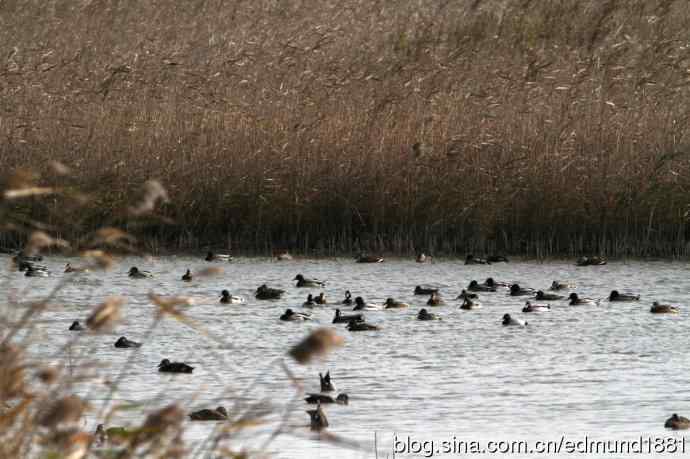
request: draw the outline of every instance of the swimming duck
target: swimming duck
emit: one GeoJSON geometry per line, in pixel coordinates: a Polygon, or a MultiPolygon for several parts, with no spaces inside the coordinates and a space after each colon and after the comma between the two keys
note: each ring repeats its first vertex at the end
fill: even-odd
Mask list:
{"type": "Polygon", "coordinates": [[[419,320],[425,321],[432,320],[442,320],[436,314],[430,313],[424,308],[422,308],[419,312],[417,316],[418,321],[419,320]]]}
{"type": "Polygon", "coordinates": [[[97,446],[103,446],[107,443],[112,443],[119,444],[127,442],[130,437],[134,434],[123,427],[112,427],[105,429],[103,424],[98,424],[95,433],[94,431],[95,442],[97,446]]]}
{"type": "Polygon", "coordinates": [[[416,256],[416,262],[419,263],[425,263],[430,262],[432,261],[432,257],[427,255],[423,253],[421,253],[416,256]]]}
{"type": "Polygon", "coordinates": [[[154,276],[148,271],[141,271],[136,267],[131,267],[127,275],[131,278],[141,279],[144,278],[150,278],[154,276]]]}
{"type": "Polygon", "coordinates": [[[674,413],[665,423],[664,427],[669,428],[675,430],[684,430],[690,428],[690,419],[678,415],[674,413]]]}
{"type": "Polygon", "coordinates": [[[222,290],[221,295],[219,302],[225,304],[242,304],[246,301],[243,297],[239,296],[232,296],[228,290],[222,290]]]}
{"type": "Polygon", "coordinates": [[[232,261],[232,257],[228,254],[217,254],[211,251],[208,251],[206,257],[205,256],[205,261],[210,262],[223,261],[228,262],[232,261]]]}
{"type": "Polygon", "coordinates": [[[508,260],[505,256],[497,255],[492,255],[486,258],[489,263],[508,262],[508,260]]]}
{"type": "Polygon", "coordinates": [[[319,373],[321,392],[329,392],[337,390],[334,384],[331,379],[330,371],[327,371],[325,375],[323,375],[319,373]]]}
{"type": "Polygon", "coordinates": [[[555,291],[567,289],[576,287],[574,286],[576,285],[572,285],[564,283],[559,282],[555,280],[554,280],[551,285],[549,289],[550,290],[555,291]]]}
{"type": "Polygon", "coordinates": [[[576,266],[591,266],[606,265],[607,261],[605,258],[596,256],[590,257],[584,256],[579,258],[576,262],[576,266]]]}
{"type": "Polygon", "coordinates": [[[279,299],[285,291],[283,290],[268,287],[266,284],[264,284],[257,288],[255,295],[256,298],[262,300],[279,299]]]}
{"type": "Polygon", "coordinates": [[[115,342],[114,347],[119,348],[137,348],[141,347],[141,343],[129,340],[126,337],[122,336],[115,342]]]}
{"type": "Polygon", "coordinates": [[[315,279],[311,279],[305,278],[302,274],[298,274],[293,280],[297,281],[296,287],[307,287],[312,288],[325,286],[325,282],[315,279]]]}
{"type": "Polygon", "coordinates": [[[322,291],[318,296],[314,298],[314,301],[316,304],[323,305],[327,304],[327,300],[324,293],[322,291]]]}
{"type": "Polygon", "coordinates": [[[228,419],[228,414],[226,410],[223,406],[220,406],[215,409],[203,409],[189,414],[190,419],[196,421],[220,421],[228,419]]]}
{"type": "Polygon", "coordinates": [[[187,282],[192,281],[193,277],[190,270],[188,269],[187,268],[186,272],[181,278],[182,281],[186,281],[187,282]]]}
{"type": "Polygon", "coordinates": [[[316,302],[315,302],[312,294],[308,294],[307,299],[303,304],[304,307],[312,307],[316,306],[316,302]]]}
{"type": "Polygon", "coordinates": [[[69,263],[65,264],[65,268],[64,272],[66,273],[85,272],[89,272],[88,268],[74,267],[69,263]]]}
{"type": "Polygon", "coordinates": [[[600,300],[596,300],[588,298],[579,298],[578,294],[573,292],[569,296],[570,301],[569,305],[598,305],[600,300]]]}
{"type": "Polygon", "coordinates": [[[310,429],[314,431],[320,431],[329,426],[329,424],[325,414],[322,409],[320,403],[317,403],[317,408],[313,410],[307,410],[306,412],[310,417],[310,429]]]}
{"type": "Polygon", "coordinates": [[[31,264],[27,267],[25,272],[25,276],[30,277],[49,277],[50,274],[47,267],[39,265],[31,264]]]}
{"type": "Polygon", "coordinates": [[[478,297],[478,295],[477,294],[468,292],[464,289],[463,289],[460,295],[457,296],[456,299],[467,299],[465,298],[472,299],[477,299],[478,297]]]}
{"type": "Polygon", "coordinates": [[[490,264],[487,260],[475,257],[471,254],[467,254],[465,262],[465,265],[478,264],[490,264]]]}
{"type": "Polygon", "coordinates": [[[323,394],[319,394],[309,393],[305,400],[309,404],[319,404],[317,403],[325,404],[334,403],[344,405],[349,405],[349,398],[347,394],[343,393],[339,394],[335,398],[329,395],[323,394]]]}
{"type": "Polygon", "coordinates": [[[478,302],[474,301],[470,298],[465,298],[463,303],[460,307],[461,309],[466,310],[480,309],[482,305],[478,302]]]}
{"type": "Polygon", "coordinates": [[[534,295],[535,293],[533,289],[529,288],[522,288],[517,284],[513,284],[510,288],[510,295],[513,296],[517,296],[534,295]]]}
{"type": "Polygon", "coordinates": [[[651,313],[661,314],[664,313],[678,313],[680,309],[676,307],[671,305],[662,305],[655,301],[652,306],[650,310],[651,313]]]}
{"type": "Polygon", "coordinates": [[[609,301],[612,301],[611,302],[615,301],[628,302],[633,301],[637,301],[641,298],[640,297],[639,295],[627,294],[622,294],[617,291],[618,290],[614,290],[610,292],[609,301]]]}
{"type": "Polygon", "coordinates": [[[490,277],[486,279],[486,281],[482,284],[484,285],[493,288],[503,287],[507,287],[507,288],[511,287],[511,284],[504,282],[495,281],[493,278],[490,277]]]}
{"type": "Polygon", "coordinates": [[[405,308],[410,306],[406,303],[398,301],[393,298],[387,298],[387,299],[384,304],[384,305],[386,309],[401,308],[405,308]]]}
{"type": "Polygon", "coordinates": [[[364,321],[364,316],[361,314],[346,315],[342,315],[340,309],[336,309],[334,318],[332,323],[349,323],[350,320],[360,321],[364,321]]]}
{"type": "Polygon", "coordinates": [[[345,305],[349,305],[353,304],[353,301],[351,295],[351,293],[348,289],[345,293],[345,299],[340,303],[345,305]]]}
{"type": "Polygon", "coordinates": [[[378,310],[383,309],[378,305],[369,303],[365,303],[364,299],[360,296],[359,296],[355,298],[355,306],[353,309],[354,311],[363,310],[378,310]]]}
{"type": "Polygon", "coordinates": [[[82,331],[86,329],[81,325],[79,321],[75,321],[70,325],[69,330],[72,331],[82,331]]]}
{"type": "Polygon", "coordinates": [[[356,262],[359,263],[380,263],[384,261],[383,257],[360,254],[359,256],[355,258],[356,262]]]}
{"type": "Polygon", "coordinates": [[[422,287],[418,285],[418,286],[415,287],[414,292],[415,295],[430,295],[436,293],[438,293],[439,289],[437,288],[422,287]]]}
{"type": "Polygon", "coordinates": [[[445,304],[443,300],[439,295],[438,293],[432,293],[430,297],[427,302],[427,305],[432,306],[438,306],[443,305],[445,304]]]}
{"type": "Polygon", "coordinates": [[[540,290],[538,291],[537,291],[535,299],[537,300],[546,301],[551,301],[560,300],[564,298],[562,295],[559,295],[550,293],[546,293],[541,290],[540,290]]]}
{"type": "Polygon", "coordinates": [[[171,362],[167,359],[163,359],[158,366],[159,372],[182,373],[192,373],[194,368],[184,363],[180,362],[171,362]]]}
{"type": "Polygon", "coordinates": [[[514,326],[525,327],[527,324],[527,322],[511,317],[510,314],[504,314],[502,321],[502,325],[507,326],[514,326]]]}
{"type": "Polygon", "coordinates": [[[348,324],[347,330],[352,331],[369,331],[378,330],[381,328],[375,325],[369,324],[363,321],[359,321],[351,320],[348,324]]]}
{"type": "Polygon", "coordinates": [[[285,313],[280,316],[280,321],[301,321],[312,320],[311,315],[305,313],[301,313],[295,312],[291,309],[286,309],[285,313]]]}
{"type": "Polygon", "coordinates": [[[547,304],[531,304],[531,302],[530,301],[526,301],[525,305],[522,310],[522,312],[526,313],[533,312],[545,312],[550,310],[552,308],[547,304]]]}
{"type": "Polygon", "coordinates": [[[483,285],[479,284],[476,280],[472,280],[469,285],[468,284],[467,290],[471,291],[480,292],[495,292],[496,288],[483,285]]]}

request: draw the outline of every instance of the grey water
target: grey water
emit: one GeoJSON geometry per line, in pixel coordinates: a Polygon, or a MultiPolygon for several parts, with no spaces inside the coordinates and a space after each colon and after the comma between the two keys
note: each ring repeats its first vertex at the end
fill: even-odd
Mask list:
{"type": "MultiPolygon", "coordinates": [[[[235,449],[259,450],[278,458],[338,458],[431,457],[428,451],[394,452],[393,438],[423,441],[550,441],[591,439],[609,441],[644,438],[683,439],[683,433],[664,430],[664,421],[673,413],[690,415],[690,320],[690,263],[666,261],[619,261],[596,267],[577,267],[570,261],[522,261],[503,264],[465,266],[461,260],[436,260],[429,265],[398,258],[378,264],[357,264],[349,259],[308,259],[280,262],[250,257],[213,265],[224,268],[221,275],[182,283],[180,277],[188,268],[195,272],[210,266],[200,258],[170,256],[158,258],[127,258],[108,272],[62,274],[66,258],[50,258],[46,263],[54,275],[48,278],[28,278],[9,268],[9,258],[0,259],[7,266],[0,280],[0,305],[15,297],[23,304],[47,297],[56,285],[62,286],[50,300],[50,306],[34,323],[30,349],[37,361],[91,373],[94,377],[75,386],[74,391],[92,404],[84,429],[95,429],[102,406],[131,406],[115,412],[107,425],[132,426],[142,423],[147,412],[177,401],[187,410],[225,405],[232,414],[258,402],[271,408],[266,423],[251,428],[236,440],[235,449]],[[488,277],[546,291],[553,279],[574,284],[579,295],[603,299],[599,306],[569,306],[566,301],[552,301],[550,312],[527,314],[521,312],[526,297],[510,297],[506,291],[480,294],[481,310],[463,311],[455,298],[473,278],[481,282],[488,277]],[[318,440],[308,430],[307,404],[292,401],[297,391],[283,367],[300,379],[306,392],[319,392],[318,372],[330,371],[338,391],[350,394],[349,406],[324,406],[330,425],[328,431],[346,442],[339,444],[318,440]],[[352,309],[340,304],[346,289],[372,303],[381,303],[389,296],[410,303],[410,309],[365,311],[367,321],[381,326],[381,331],[350,333],[343,324],[331,325],[335,308],[352,309]],[[313,329],[332,326],[345,340],[344,345],[309,365],[298,365],[285,352],[313,329]],[[105,334],[74,333],[67,330],[73,320],[84,320],[95,305],[112,295],[126,298],[122,320],[112,332],[105,334]],[[151,303],[148,293],[194,297],[195,303],[182,308],[187,322],[166,317],[156,322],[157,307],[151,303]],[[309,322],[282,322],[277,319],[288,308],[300,310],[307,294],[324,291],[331,304],[310,309],[316,320],[309,322]],[[443,320],[424,322],[415,319],[428,297],[412,295],[415,285],[438,286],[447,304],[431,308],[443,320]],[[156,372],[162,358],[184,361],[196,367],[192,375],[169,375],[156,372]],[[281,301],[257,301],[252,293],[262,283],[287,290],[281,301]],[[292,279],[299,273],[328,281],[324,289],[295,288],[292,279]],[[609,303],[606,298],[612,289],[641,294],[640,302],[609,303]],[[674,315],[655,315],[648,312],[653,300],[678,305],[682,312],[674,315]],[[144,344],[137,350],[115,349],[112,344],[121,335],[144,344]],[[526,328],[503,327],[500,320],[505,312],[529,322],[526,328]],[[246,304],[218,304],[221,289],[246,298],[246,304]],[[129,279],[127,270],[132,265],[153,272],[152,279],[129,279]],[[286,414],[287,432],[264,444],[286,414]],[[107,382],[119,381],[119,389],[111,395],[107,382]]],[[[215,423],[188,423],[186,436],[190,452],[204,458],[215,423]]],[[[511,453],[491,455],[487,452],[463,457],[518,457],[511,453]]],[[[532,453],[520,457],[571,457],[566,455],[532,453]]],[[[18,317],[22,309],[1,313],[18,317]]],[[[461,457],[457,454],[436,454],[432,457],[461,457]]],[[[614,457],[646,457],[639,453],[614,457]]]]}

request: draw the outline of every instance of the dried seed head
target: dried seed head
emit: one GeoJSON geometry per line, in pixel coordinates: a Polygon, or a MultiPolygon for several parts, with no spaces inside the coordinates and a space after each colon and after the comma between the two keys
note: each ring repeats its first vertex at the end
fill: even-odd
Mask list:
{"type": "Polygon", "coordinates": [[[115,297],[107,298],[105,302],[98,306],[88,318],[86,322],[87,325],[91,330],[99,332],[111,329],[120,318],[120,307],[124,302],[123,298],[115,297]]]}
{"type": "Polygon", "coordinates": [[[67,166],[60,162],[55,160],[51,160],[48,164],[50,168],[55,174],[60,176],[64,176],[70,173],[71,171],[67,166]]]}
{"type": "Polygon", "coordinates": [[[193,275],[197,276],[202,277],[207,277],[219,275],[223,274],[223,269],[219,267],[207,267],[209,268],[205,268],[198,272],[193,275]]]}
{"type": "Polygon", "coordinates": [[[43,413],[39,415],[38,423],[42,426],[46,427],[53,428],[61,424],[72,423],[78,421],[87,407],[86,403],[76,396],[68,396],[60,399],[51,404],[43,413]]]}
{"type": "Polygon", "coordinates": [[[169,198],[167,192],[160,182],[156,180],[149,180],[144,185],[144,191],[141,202],[138,205],[130,207],[129,210],[132,215],[139,216],[152,212],[159,201],[164,202],[169,202],[169,198]]]}
{"type": "Polygon", "coordinates": [[[20,396],[24,394],[25,390],[23,355],[19,349],[10,345],[0,346],[0,400],[6,401],[20,396]]]}
{"type": "Polygon", "coordinates": [[[342,345],[344,341],[342,337],[336,334],[332,329],[326,328],[318,328],[296,345],[289,351],[289,355],[295,359],[298,363],[305,364],[315,357],[327,354],[333,347],[342,345]]]}
{"type": "Polygon", "coordinates": [[[144,424],[140,430],[140,436],[136,439],[139,441],[146,441],[161,435],[170,428],[179,426],[185,418],[185,414],[183,410],[176,405],[170,405],[149,415],[148,415],[144,424]]]}
{"type": "Polygon", "coordinates": [[[94,244],[97,245],[117,245],[123,243],[132,243],[136,242],[136,238],[121,229],[113,227],[106,227],[98,230],[95,235],[94,244]]]}
{"type": "Polygon", "coordinates": [[[63,239],[53,238],[43,231],[33,231],[23,252],[29,255],[33,255],[41,251],[42,249],[54,247],[63,248],[69,247],[69,243],[63,239]]]}
{"type": "Polygon", "coordinates": [[[85,258],[89,258],[93,260],[95,264],[94,268],[97,268],[105,270],[109,269],[114,265],[115,259],[109,254],[101,250],[88,250],[80,253],[81,257],[85,258]]]}

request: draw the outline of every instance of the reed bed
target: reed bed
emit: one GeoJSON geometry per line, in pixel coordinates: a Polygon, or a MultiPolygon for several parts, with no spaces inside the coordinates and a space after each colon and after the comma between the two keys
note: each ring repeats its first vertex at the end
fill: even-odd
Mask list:
{"type": "MultiPolygon", "coordinates": [[[[98,203],[90,212],[64,213],[65,200],[40,197],[15,205],[14,213],[60,226],[74,237],[99,228],[104,221],[127,225],[126,206],[141,183],[153,178],[164,184],[171,199],[143,232],[150,248],[230,247],[234,251],[263,252],[278,248],[323,255],[362,251],[457,253],[499,252],[543,256],[591,252],[622,256],[688,256],[688,188],[690,184],[690,6],[686,0],[509,0],[407,1],[302,0],[243,2],[202,1],[92,2],[14,0],[0,4],[0,170],[37,169],[36,186],[52,187],[51,160],[70,167],[69,186],[84,191],[98,203]]],[[[21,232],[5,233],[4,245],[21,244],[21,232]]]]}

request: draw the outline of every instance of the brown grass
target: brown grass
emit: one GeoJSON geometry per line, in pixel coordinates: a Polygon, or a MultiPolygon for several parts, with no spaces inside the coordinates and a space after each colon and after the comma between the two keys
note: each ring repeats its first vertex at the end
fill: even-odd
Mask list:
{"type": "Polygon", "coordinates": [[[143,232],[143,239],[168,247],[229,246],[235,250],[269,251],[273,246],[320,253],[372,250],[444,252],[487,251],[543,255],[588,251],[622,255],[687,255],[687,190],[690,185],[690,32],[690,6],[686,0],[485,0],[404,2],[333,0],[235,2],[209,1],[90,2],[14,0],[0,4],[0,168],[7,171],[29,165],[42,170],[34,185],[45,191],[55,185],[50,160],[57,160],[70,168],[70,186],[88,190],[99,204],[93,212],[74,216],[64,199],[41,199],[17,208],[27,219],[44,217],[66,223],[74,234],[87,233],[103,222],[126,223],[133,194],[150,178],[164,183],[172,202],[162,208],[167,221],[158,219],[143,232]]]}

